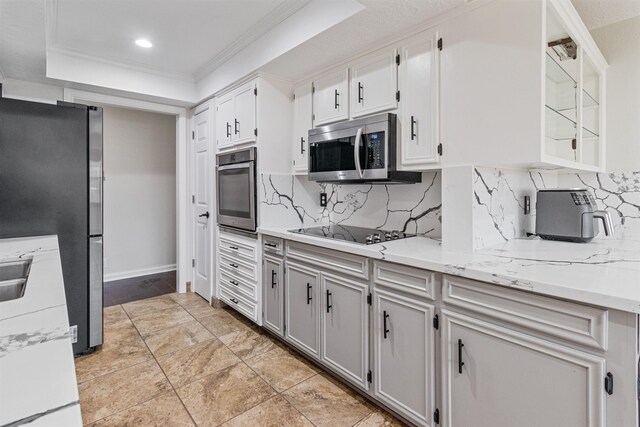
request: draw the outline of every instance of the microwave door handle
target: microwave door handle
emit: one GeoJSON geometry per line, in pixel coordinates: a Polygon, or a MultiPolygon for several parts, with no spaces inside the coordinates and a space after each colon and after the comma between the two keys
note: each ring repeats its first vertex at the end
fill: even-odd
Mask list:
{"type": "Polygon", "coordinates": [[[360,141],[362,136],[362,132],[363,132],[362,128],[358,128],[355,139],[354,148],[354,157],[356,169],[360,178],[362,179],[364,175],[364,173],[362,169],[361,168],[359,156],[360,146],[360,141]]]}

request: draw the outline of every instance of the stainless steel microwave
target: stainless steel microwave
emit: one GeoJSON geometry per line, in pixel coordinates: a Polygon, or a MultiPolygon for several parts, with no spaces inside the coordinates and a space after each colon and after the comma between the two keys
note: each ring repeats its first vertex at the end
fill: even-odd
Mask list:
{"type": "Polygon", "coordinates": [[[216,161],[217,167],[217,221],[219,225],[255,232],[257,224],[256,189],[256,147],[217,155],[216,161]]]}
{"type": "Polygon", "coordinates": [[[322,182],[357,183],[371,182],[390,183],[412,183],[421,182],[421,172],[396,171],[397,115],[390,113],[386,113],[355,120],[333,124],[309,130],[309,142],[308,175],[310,180],[322,182]]]}

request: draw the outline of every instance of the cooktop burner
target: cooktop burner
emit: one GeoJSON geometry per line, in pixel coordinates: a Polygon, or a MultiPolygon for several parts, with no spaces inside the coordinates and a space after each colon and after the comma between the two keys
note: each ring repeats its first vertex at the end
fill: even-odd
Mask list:
{"type": "Polygon", "coordinates": [[[290,232],[334,239],[363,244],[367,244],[380,243],[392,240],[396,240],[415,236],[415,235],[402,232],[396,230],[390,231],[343,225],[329,225],[323,226],[289,230],[290,232]]]}

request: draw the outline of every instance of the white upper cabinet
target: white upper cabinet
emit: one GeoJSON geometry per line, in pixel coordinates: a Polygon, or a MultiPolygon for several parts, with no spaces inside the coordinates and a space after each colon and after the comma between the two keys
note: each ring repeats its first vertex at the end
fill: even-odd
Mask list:
{"type": "Polygon", "coordinates": [[[235,117],[233,141],[238,144],[256,141],[257,132],[256,125],[256,84],[252,82],[238,89],[235,93],[235,117]]]}
{"type": "Polygon", "coordinates": [[[401,142],[399,148],[400,168],[406,170],[418,170],[435,166],[439,161],[438,149],[439,127],[438,107],[439,97],[439,66],[438,33],[432,30],[428,30],[401,42],[399,73],[398,79],[401,97],[400,103],[399,120],[401,142]]]}
{"type": "Polygon", "coordinates": [[[234,99],[232,95],[219,99],[217,106],[216,135],[218,148],[223,148],[232,145],[233,128],[234,120],[234,99]]]}
{"type": "Polygon", "coordinates": [[[352,65],[351,94],[351,116],[355,118],[383,111],[396,109],[398,104],[397,95],[397,50],[385,49],[367,56],[352,65]]]}
{"type": "Polygon", "coordinates": [[[312,127],[312,101],[311,84],[307,83],[294,88],[294,99],[293,104],[294,108],[293,115],[293,172],[302,174],[307,172],[308,168],[308,132],[312,127]]]}
{"type": "Polygon", "coordinates": [[[238,88],[232,92],[220,98],[217,103],[217,114],[216,127],[217,145],[219,149],[235,146],[236,145],[255,142],[257,130],[256,121],[256,93],[257,86],[256,82],[251,82],[238,88]]]}
{"type": "Polygon", "coordinates": [[[445,165],[499,164],[546,168],[550,166],[603,172],[605,143],[602,125],[605,112],[604,82],[607,64],[586,27],[569,1],[561,0],[541,1],[493,1],[461,14],[442,25],[443,48],[441,54],[441,140],[444,152],[442,160],[445,165]]]}
{"type": "Polygon", "coordinates": [[[348,119],[349,115],[348,82],[349,68],[334,70],[326,73],[313,81],[312,86],[312,101],[313,127],[348,119]]]}

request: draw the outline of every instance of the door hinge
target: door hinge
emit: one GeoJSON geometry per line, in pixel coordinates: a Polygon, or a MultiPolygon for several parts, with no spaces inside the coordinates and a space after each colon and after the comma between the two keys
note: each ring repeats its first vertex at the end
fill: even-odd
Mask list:
{"type": "Polygon", "coordinates": [[[396,54],[396,59],[395,57],[396,65],[399,66],[400,64],[400,54],[396,54]]]}
{"type": "Polygon", "coordinates": [[[293,100],[297,99],[296,98],[295,92],[293,95],[293,100]]]}
{"type": "Polygon", "coordinates": [[[257,88],[254,88],[254,95],[257,96],[258,90],[257,92],[257,88]]]}
{"type": "Polygon", "coordinates": [[[433,326],[437,331],[439,328],[439,316],[436,314],[433,319],[433,326]]]}
{"type": "Polygon", "coordinates": [[[439,38],[437,42],[437,46],[440,51],[442,51],[443,45],[443,43],[442,38],[439,38]]]}
{"type": "Polygon", "coordinates": [[[315,93],[315,87],[316,86],[312,85],[312,94],[315,93]]]}
{"type": "Polygon", "coordinates": [[[396,94],[396,101],[398,101],[399,103],[400,99],[400,91],[397,91],[396,94]]]}
{"type": "Polygon", "coordinates": [[[370,384],[372,381],[372,372],[370,369],[367,374],[367,380],[370,384]]]}
{"type": "Polygon", "coordinates": [[[195,131],[192,131],[192,140],[196,139],[195,138],[195,131]]]}
{"type": "Polygon", "coordinates": [[[254,130],[254,136],[256,136],[257,138],[258,132],[257,128],[256,127],[254,130]]]}
{"type": "Polygon", "coordinates": [[[367,296],[367,303],[368,305],[372,305],[372,295],[370,292],[367,296]]]}
{"type": "Polygon", "coordinates": [[[434,423],[439,424],[440,419],[439,416],[439,409],[437,409],[434,411],[433,418],[434,423]]]}
{"type": "Polygon", "coordinates": [[[195,267],[195,264],[196,260],[194,259],[192,259],[192,267],[195,267]]]}
{"type": "Polygon", "coordinates": [[[443,154],[443,150],[442,143],[440,143],[437,148],[437,151],[438,155],[442,156],[443,154]]]}
{"type": "Polygon", "coordinates": [[[312,114],[312,120],[315,121],[315,114],[312,114]]]}
{"type": "Polygon", "coordinates": [[[613,376],[611,372],[608,372],[605,377],[604,380],[604,386],[605,390],[608,395],[612,395],[613,393],[613,376]]]}
{"type": "Polygon", "coordinates": [[[195,195],[192,195],[192,204],[195,204],[195,195]]]}

